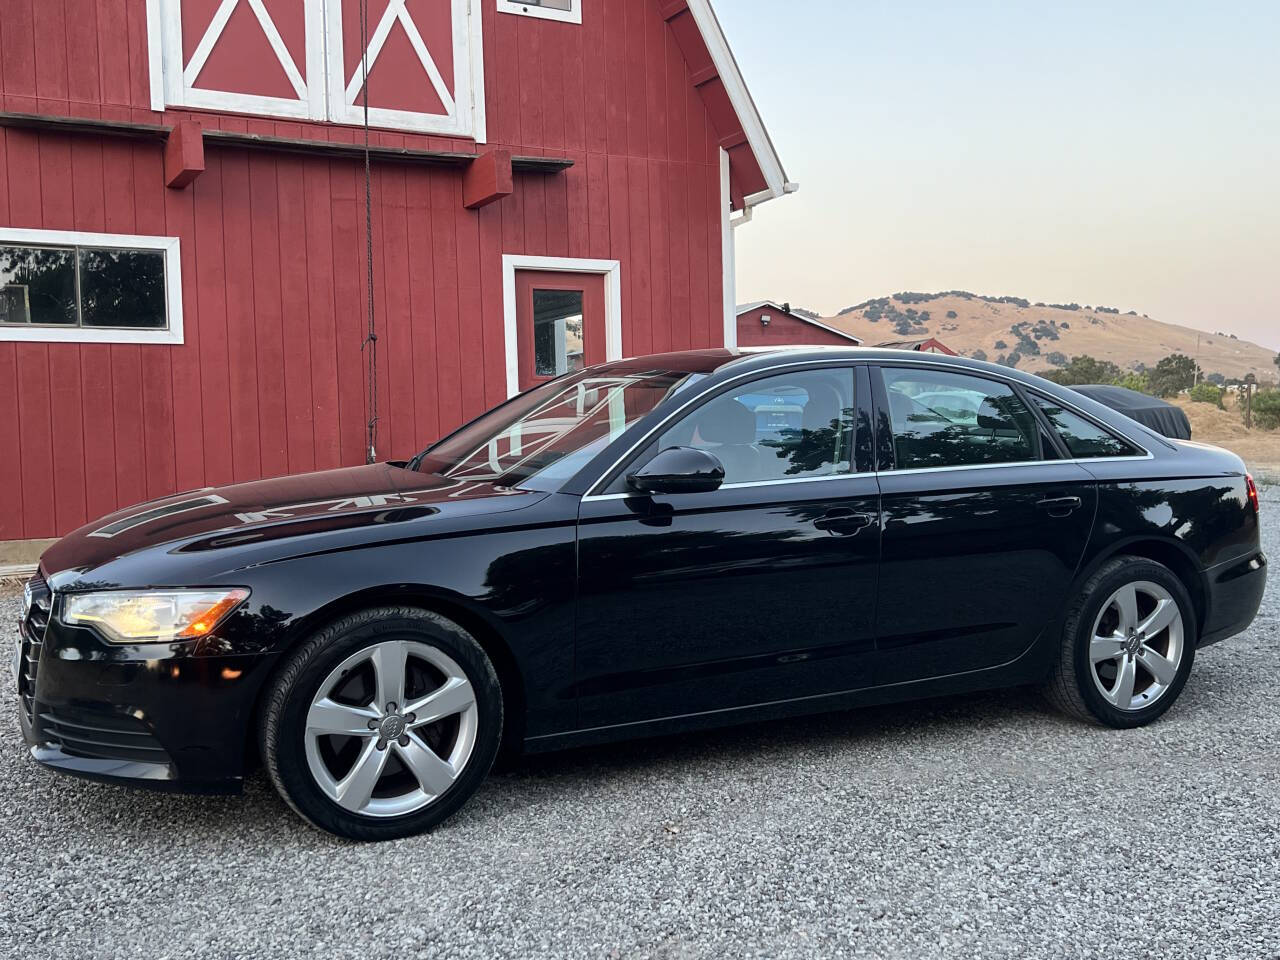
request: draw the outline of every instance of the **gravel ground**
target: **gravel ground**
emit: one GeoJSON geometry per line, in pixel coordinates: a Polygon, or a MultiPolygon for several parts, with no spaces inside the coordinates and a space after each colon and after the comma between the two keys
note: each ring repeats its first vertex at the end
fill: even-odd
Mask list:
{"type": "MultiPolygon", "coordinates": [[[[1280,564],[1273,562],[1270,592],[1252,630],[1205,651],[1177,708],[1151,728],[1121,732],[1086,727],[1046,712],[1022,691],[969,696],[537,758],[492,778],[463,812],[430,837],[364,846],[335,841],[300,823],[259,778],[237,799],[167,797],[62,778],[29,761],[12,719],[0,725],[0,957],[535,957],[1111,956],[1223,958],[1280,957],[1280,638],[1280,564]]],[[[1280,486],[1264,491],[1265,549],[1280,561],[1280,486]]],[[[11,624],[18,602],[11,589],[0,597],[0,623],[11,624]]],[[[15,697],[7,671],[0,696],[15,697]]]]}

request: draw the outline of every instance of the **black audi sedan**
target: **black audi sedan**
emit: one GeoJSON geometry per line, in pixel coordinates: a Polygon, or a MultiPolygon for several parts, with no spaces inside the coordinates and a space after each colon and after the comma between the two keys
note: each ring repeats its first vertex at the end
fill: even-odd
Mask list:
{"type": "Polygon", "coordinates": [[[22,731],[37,762],[81,776],[187,791],[232,791],[259,761],[287,802],[312,824],[351,838],[378,839],[409,835],[440,823],[474,793],[500,751],[531,752],[987,688],[1037,684],[1067,714],[1117,729],[1149,723],[1171,707],[1188,679],[1197,649],[1246,629],[1260,605],[1265,579],[1256,490],[1238,457],[1213,447],[1169,440],[1072,391],[1007,368],[957,358],[856,349],[690,352],[605,363],[536,386],[437,442],[411,460],[193,491],[121,511],[74,532],[49,549],[28,589],[15,661],[22,731]]]}

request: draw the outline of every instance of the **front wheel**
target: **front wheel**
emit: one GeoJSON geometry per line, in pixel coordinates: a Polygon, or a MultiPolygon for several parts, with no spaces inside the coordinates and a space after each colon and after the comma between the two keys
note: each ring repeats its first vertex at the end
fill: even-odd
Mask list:
{"type": "Polygon", "coordinates": [[[1150,723],[1170,708],[1184,687],[1192,667],[1197,639],[1194,607],[1184,584],[1169,568],[1145,558],[1125,556],[1110,560],[1086,581],[1065,619],[1060,654],[1043,689],[1049,702],[1072,716],[1116,728],[1132,728],[1150,723]]]}
{"type": "Polygon", "coordinates": [[[489,770],[499,747],[503,720],[501,692],[494,668],[479,644],[462,627],[435,613],[415,608],[397,607],[365,610],[341,619],[301,645],[281,669],[269,690],[259,732],[266,769],[283,798],[308,821],[329,832],[360,840],[394,839],[428,830],[457,810],[477,788],[489,770]]]}

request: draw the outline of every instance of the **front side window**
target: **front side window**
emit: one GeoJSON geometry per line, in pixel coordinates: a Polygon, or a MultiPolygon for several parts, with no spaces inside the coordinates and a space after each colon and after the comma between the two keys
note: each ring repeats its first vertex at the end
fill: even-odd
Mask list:
{"type": "Polygon", "coordinates": [[[488,482],[501,486],[550,491],[558,489],[604,448],[667,397],[704,376],[681,371],[655,370],[611,376],[592,375],[588,372],[554,380],[530,390],[431,447],[422,456],[417,469],[460,482],[488,482]]]}
{"type": "Polygon", "coordinates": [[[1134,447],[1080,416],[1068,410],[1055,401],[1036,395],[1034,400],[1063,441],[1074,458],[1132,456],[1140,453],[1134,447]]]}
{"type": "Polygon", "coordinates": [[[134,237],[0,229],[0,340],[32,340],[84,342],[182,342],[176,238],[134,237]]]}
{"type": "Polygon", "coordinates": [[[674,446],[688,446],[703,449],[715,455],[725,467],[725,484],[776,481],[838,475],[850,472],[854,432],[853,369],[841,368],[804,371],[771,377],[744,385],[710,400],[662,433],[652,453],[674,446]]]}
{"type": "Polygon", "coordinates": [[[979,377],[936,370],[917,370],[886,368],[883,372],[897,469],[916,469],[1033,461],[1039,459],[1036,420],[1009,385],[979,377]]]}

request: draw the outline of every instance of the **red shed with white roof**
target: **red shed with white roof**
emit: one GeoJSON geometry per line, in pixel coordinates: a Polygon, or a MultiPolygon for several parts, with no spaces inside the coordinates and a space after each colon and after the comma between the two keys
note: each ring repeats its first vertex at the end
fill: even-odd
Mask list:
{"type": "Polygon", "coordinates": [[[811,316],[792,308],[789,303],[780,304],[773,301],[758,301],[737,307],[737,339],[740,347],[760,347],[790,345],[831,346],[856,346],[862,343],[858,337],[830,326],[811,316]]]}

